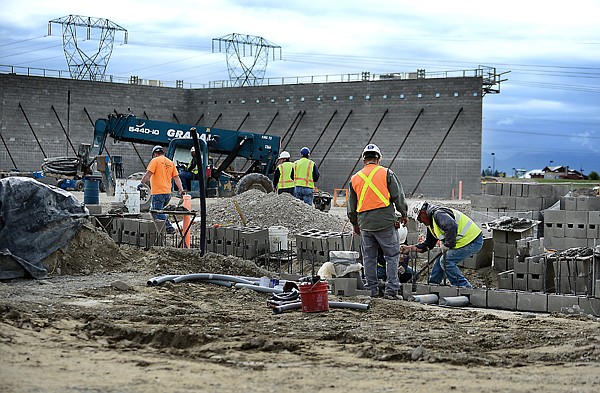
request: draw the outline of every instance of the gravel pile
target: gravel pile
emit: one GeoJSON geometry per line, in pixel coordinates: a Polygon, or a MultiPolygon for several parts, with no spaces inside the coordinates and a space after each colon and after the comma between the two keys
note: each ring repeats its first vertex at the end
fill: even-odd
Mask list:
{"type": "Polygon", "coordinates": [[[349,232],[353,229],[346,219],[329,213],[320,211],[308,205],[288,194],[264,193],[257,190],[250,190],[230,198],[215,198],[207,199],[207,224],[234,225],[243,225],[242,219],[236,208],[235,203],[239,207],[247,225],[266,227],[275,226],[282,226],[287,228],[291,234],[296,234],[306,230],[313,229],[335,232],[340,232],[346,224],[345,232],[349,232]]]}

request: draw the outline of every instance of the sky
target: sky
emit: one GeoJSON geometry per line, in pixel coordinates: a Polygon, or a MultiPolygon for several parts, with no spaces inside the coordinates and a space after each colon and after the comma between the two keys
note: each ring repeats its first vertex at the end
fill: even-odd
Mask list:
{"type": "MultiPolygon", "coordinates": [[[[183,80],[186,85],[197,87],[229,79],[225,52],[212,51],[213,39],[235,34],[260,37],[281,48],[281,56],[270,57],[264,77],[273,78],[319,75],[358,74],[364,71],[379,74],[396,72],[473,70],[481,66],[493,67],[503,76],[499,94],[486,94],[483,101],[482,169],[492,168],[511,176],[514,168],[534,170],[550,165],[562,165],[588,173],[600,170],[600,0],[575,0],[568,3],[531,0],[493,2],[432,0],[428,1],[400,0],[381,1],[329,0],[324,1],[274,0],[181,0],[171,3],[154,0],[130,0],[91,2],[66,0],[42,1],[0,0],[0,71],[4,73],[8,66],[68,71],[62,43],[62,25],[48,22],[70,15],[105,19],[127,30],[127,44],[124,31],[116,31],[112,51],[105,73],[124,80],[134,75],[140,78],[170,81],[183,80]]],[[[79,31],[80,45],[89,45],[90,53],[95,53],[97,29],[93,29],[91,40],[86,41],[79,31]]]]}

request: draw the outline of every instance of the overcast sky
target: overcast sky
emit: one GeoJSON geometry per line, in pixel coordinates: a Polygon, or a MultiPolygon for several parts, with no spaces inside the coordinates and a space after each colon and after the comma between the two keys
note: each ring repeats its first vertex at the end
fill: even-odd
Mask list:
{"type": "Polygon", "coordinates": [[[62,25],[52,23],[52,34],[48,37],[48,21],[71,15],[107,19],[128,31],[128,44],[123,44],[124,32],[117,32],[106,74],[126,79],[133,75],[144,79],[179,80],[198,86],[212,81],[229,79],[225,54],[211,52],[211,40],[234,33],[261,37],[281,47],[282,60],[269,61],[265,77],[284,77],[369,72],[376,74],[424,69],[428,72],[470,69],[485,65],[506,73],[498,95],[484,96],[482,168],[495,165],[495,169],[512,173],[512,168],[540,169],[547,165],[566,165],[585,172],[600,170],[600,1],[575,0],[570,2],[526,1],[506,0],[502,2],[424,0],[366,1],[223,0],[179,1],[131,0],[87,2],[82,1],[0,0],[0,65],[67,70],[62,41],[62,25]]]}

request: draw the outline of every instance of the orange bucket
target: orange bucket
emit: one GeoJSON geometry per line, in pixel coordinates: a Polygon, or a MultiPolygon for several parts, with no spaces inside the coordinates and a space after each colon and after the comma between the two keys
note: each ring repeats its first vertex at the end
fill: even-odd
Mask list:
{"type": "Polygon", "coordinates": [[[326,281],[321,281],[314,284],[301,284],[299,287],[301,302],[303,312],[316,312],[327,311],[329,310],[328,293],[328,285],[326,281]]]}

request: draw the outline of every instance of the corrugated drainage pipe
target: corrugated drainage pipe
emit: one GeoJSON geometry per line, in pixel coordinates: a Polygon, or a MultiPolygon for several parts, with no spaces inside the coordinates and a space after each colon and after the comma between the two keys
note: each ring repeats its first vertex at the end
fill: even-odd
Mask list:
{"type": "Polygon", "coordinates": [[[434,294],[424,294],[420,295],[411,295],[408,300],[410,301],[417,302],[424,304],[434,304],[438,303],[438,295],[434,294]]]}
{"type": "Polygon", "coordinates": [[[454,307],[463,307],[469,305],[469,298],[466,296],[456,296],[454,297],[444,297],[440,298],[439,303],[441,305],[449,306],[454,307]]]}
{"type": "Polygon", "coordinates": [[[233,282],[253,285],[253,282],[236,276],[224,275],[220,274],[200,273],[193,274],[181,275],[172,280],[175,284],[184,281],[193,281],[214,280],[229,281],[233,282]]]}

